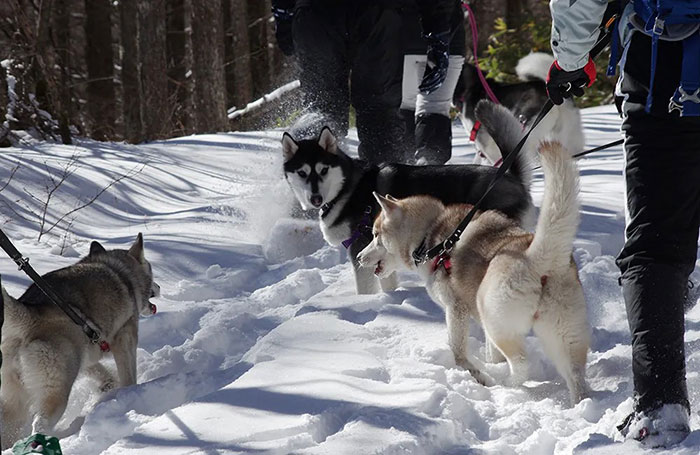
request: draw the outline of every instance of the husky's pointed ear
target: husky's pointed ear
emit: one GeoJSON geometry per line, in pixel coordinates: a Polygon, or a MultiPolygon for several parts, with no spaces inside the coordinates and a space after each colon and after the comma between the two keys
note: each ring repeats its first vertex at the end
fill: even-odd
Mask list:
{"type": "Polygon", "coordinates": [[[143,238],[142,233],[139,233],[136,240],[133,245],[129,248],[128,254],[140,261],[138,262],[143,262],[145,258],[144,253],[144,249],[143,238]]]}
{"type": "Polygon", "coordinates": [[[282,147],[283,157],[285,162],[289,161],[295,154],[299,148],[298,144],[294,139],[289,133],[285,132],[282,139],[282,147]]]}
{"type": "Polygon", "coordinates": [[[388,216],[392,215],[397,213],[397,210],[400,210],[400,206],[396,200],[392,200],[387,197],[382,196],[376,192],[372,192],[375,198],[379,204],[382,209],[383,213],[384,213],[388,216]]]}
{"type": "Polygon", "coordinates": [[[106,252],[106,250],[99,242],[95,241],[93,241],[90,246],[89,255],[90,256],[92,256],[106,252]]]}
{"type": "Polygon", "coordinates": [[[324,126],[321,131],[319,138],[319,144],[327,153],[337,154],[337,142],[335,137],[328,126],[324,126]]]}

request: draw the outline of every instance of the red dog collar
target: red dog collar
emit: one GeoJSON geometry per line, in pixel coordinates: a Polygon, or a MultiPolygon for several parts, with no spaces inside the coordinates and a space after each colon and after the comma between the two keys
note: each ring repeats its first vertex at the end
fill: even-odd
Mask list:
{"type": "Polygon", "coordinates": [[[476,121],[473,126],[472,130],[471,130],[469,139],[473,142],[475,141],[476,137],[481,126],[481,122],[480,121],[476,121]]]}

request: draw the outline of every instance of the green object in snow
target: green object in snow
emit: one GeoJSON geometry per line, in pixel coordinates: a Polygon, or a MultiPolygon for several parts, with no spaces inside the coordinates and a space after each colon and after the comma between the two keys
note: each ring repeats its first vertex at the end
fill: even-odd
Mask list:
{"type": "Polygon", "coordinates": [[[32,454],[55,455],[62,455],[62,453],[58,439],[54,437],[50,437],[37,433],[23,440],[19,441],[13,446],[12,453],[14,455],[27,455],[32,454]]]}

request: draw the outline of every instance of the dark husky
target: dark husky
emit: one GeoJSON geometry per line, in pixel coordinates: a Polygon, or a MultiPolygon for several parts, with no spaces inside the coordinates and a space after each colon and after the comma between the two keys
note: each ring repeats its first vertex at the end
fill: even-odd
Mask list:
{"type": "MultiPolygon", "coordinates": [[[[396,277],[392,275],[379,283],[370,270],[359,268],[356,256],[371,240],[371,223],[380,210],[372,193],[389,194],[401,198],[413,195],[431,195],[446,204],[461,203],[474,203],[481,198],[497,170],[493,166],[469,165],[446,165],[414,166],[394,164],[372,165],[362,160],[351,158],[341,150],[329,128],[324,127],[316,139],[295,140],[288,132],[283,135],[282,144],[285,177],[303,209],[320,209],[320,224],[325,240],[332,245],[344,244],[349,250],[355,273],[356,288],[358,293],[378,292],[378,283],[384,291],[396,287],[396,277]]],[[[522,153],[512,167],[498,182],[483,203],[483,209],[496,209],[524,224],[531,212],[532,204],[529,192],[530,166],[522,153]]],[[[499,140],[504,150],[512,150],[522,135],[520,124],[507,109],[489,104],[479,111],[486,128],[498,128],[493,133],[499,140]]]]}
{"type": "MultiPolygon", "coordinates": [[[[486,80],[501,104],[508,108],[525,128],[533,122],[548,98],[545,85],[549,69],[554,59],[552,55],[537,52],[529,54],[519,60],[515,70],[522,82],[508,83],[501,83],[491,79],[486,80]]],[[[481,100],[488,100],[488,96],[478,76],[477,69],[473,64],[465,63],[459,83],[455,91],[455,104],[459,107],[461,120],[477,149],[474,164],[497,164],[502,158],[499,148],[495,142],[496,138],[480,128],[477,122],[476,107],[481,100]]],[[[583,150],[584,140],[579,110],[571,99],[567,99],[561,106],[554,106],[550,112],[538,126],[549,138],[558,140],[572,153],[577,153],[583,150]]],[[[537,154],[533,153],[529,159],[534,160],[537,154]]]]}

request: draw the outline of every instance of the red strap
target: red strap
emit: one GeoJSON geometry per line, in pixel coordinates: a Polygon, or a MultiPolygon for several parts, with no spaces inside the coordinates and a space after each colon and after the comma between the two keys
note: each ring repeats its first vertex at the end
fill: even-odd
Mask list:
{"type": "Polygon", "coordinates": [[[584,68],[583,68],[590,81],[587,87],[589,87],[593,84],[596,79],[597,74],[594,61],[592,60],[590,56],[589,55],[589,59],[584,68]]]}
{"type": "Polygon", "coordinates": [[[450,256],[446,254],[442,254],[435,257],[433,260],[431,267],[431,273],[435,273],[440,266],[443,266],[449,275],[451,271],[451,261],[450,256]]]}
{"type": "Polygon", "coordinates": [[[471,130],[469,139],[473,142],[475,141],[476,137],[481,126],[481,122],[480,121],[476,121],[473,126],[472,130],[471,130]]]}

